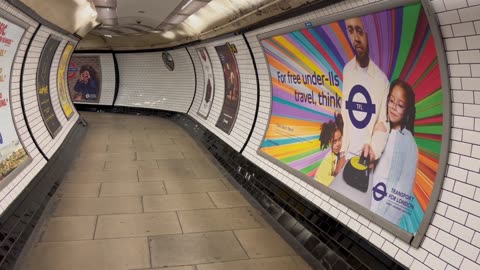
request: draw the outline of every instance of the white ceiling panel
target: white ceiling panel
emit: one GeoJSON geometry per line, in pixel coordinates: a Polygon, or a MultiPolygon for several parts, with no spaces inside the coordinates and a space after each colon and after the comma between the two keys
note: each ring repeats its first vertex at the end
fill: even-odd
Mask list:
{"type": "Polygon", "coordinates": [[[150,21],[155,21],[156,25],[158,25],[165,20],[165,19],[183,0],[123,0],[117,2],[117,13],[119,18],[126,17],[142,17],[150,21]],[[139,13],[139,11],[143,12],[145,13],[139,13]]]}

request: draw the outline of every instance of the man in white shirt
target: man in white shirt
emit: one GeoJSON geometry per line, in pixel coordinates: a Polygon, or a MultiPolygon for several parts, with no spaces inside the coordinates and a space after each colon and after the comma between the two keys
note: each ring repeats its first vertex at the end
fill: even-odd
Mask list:
{"type": "Polygon", "coordinates": [[[357,17],[345,20],[345,22],[351,44],[355,51],[355,57],[348,62],[344,68],[343,73],[343,95],[341,112],[345,123],[343,137],[341,153],[337,173],[344,166],[345,162],[354,156],[361,156],[368,157],[371,163],[379,158],[384,149],[388,137],[389,127],[387,121],[386,108],[389,86],[389,82],[386,76],[383,72],[369,57],[369,51],[368,36],[361,18],[357,17]]]}

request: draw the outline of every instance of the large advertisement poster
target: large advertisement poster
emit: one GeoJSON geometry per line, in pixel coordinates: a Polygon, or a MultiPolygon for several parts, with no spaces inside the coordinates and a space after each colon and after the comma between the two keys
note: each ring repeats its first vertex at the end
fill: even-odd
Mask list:
{"type": "Polygon", "coordinates": [[[202,100],[199,108],[197,114],[201,116],[205,119],[207,119],[212,106],[215,93],[215,87],[213,70],[210,58],[207,49],[205,47],[197,49],[197,53],[201,63],[204,75],[204,84],[202,100]]]}
{"type": "Polygon", "coordinates": [[[73,55],[70,61],[68,71],[68,84],[71,98],[74,102],[87,103],[99,103],[101,92],[101,64],[99,56],[85,56],[73,55]]]}
{"type": "Polygon", "coordinates": [[[30,159],[23,146],[16,131],[16,128],[13,121],[11,105],[10,104],[10,83],[11,71],[17,50],[23,36],[25,29],[6,20],[0,17],[0,186],[5,186],[6,180],[10,179],[28,163],[30,159]]]}
{"type": "Polygon", "coordinates": [[[215,47],[220,59],[222,66],[225,84],[225,92],[223,106],[216,124],[217,127],[229,135],[236,120],[240,102],[240,79],[237,62],[234,54],[231,48],[231,44],[228,43],[224,45],[215,47]]]}
{"type": "Polygon", "coordinates": [[[73,114],[72,106],[69,100],[70,98],[67,92],[67,88],[66,81],[67,79],[66,74],[68,62],[73,52],[74,45],[68,43],[65,47],[62,55],[60,61],[58,69],[57,78],[57,86],[58,94],[61,106],[64,113],[68,120],[73,114]]]}
{"type": "Polygon", "coordinates": [[[418,230],[430,201],[439,168],[439,162],[442,145],[443,115],[443,98],[444,93],[435,43],[426,13],[421,4],[417,3],[295,31],[261,40],[269,67],[272,85],[272,103],[270,119],[265,137],[258,152],[308,181],[321,183],[313,185],[325,190],[333,190],[332,194],[342,194],[338,198],[370,215],[379,217],[411,234],[415,234],[418,230]]]}
{"type": "Polygon", "coordinates": [[[49,37],[46,43],[40,56],[39,63],[37,70],[37,95],[38,95],[40,111],[44,122],[51,136],[54,137],[57,133],[61,127],[61,125],[56,116],[52,105],[50,91],[50,71],[52,62],[58,46],[61,41],[49,37]]]}

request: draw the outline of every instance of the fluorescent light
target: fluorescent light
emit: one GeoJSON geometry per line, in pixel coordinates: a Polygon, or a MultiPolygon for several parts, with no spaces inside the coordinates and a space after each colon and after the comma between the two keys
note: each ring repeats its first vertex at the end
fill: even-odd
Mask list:
{"type": "Polygon", "coordinates": [[[113,35],[105,34],[103,35],[106,37],[107,37],[111,38],[112,36],[113,35]]]}
{"type": "Polygon", "coordinates": [[[189,0],[186,4],[182,6],[181,10],[185,9],[193,0],[189,0]]]}
{"type": "Polygon", "coordinates": [[[187,7],[186,7],[178,12],[178,13],[183,14],[189,14],[187,15],[193,14],[195,13],[208,4],[207,2],[199,1],[194,1],[187,7]]]}
{"type": "Polygon", "coordinates": [[[174,14],[176,15],[171,16],[166,22],[170,24],[176,25],[179,24],[189,17],[186,15],[174,14]]]}

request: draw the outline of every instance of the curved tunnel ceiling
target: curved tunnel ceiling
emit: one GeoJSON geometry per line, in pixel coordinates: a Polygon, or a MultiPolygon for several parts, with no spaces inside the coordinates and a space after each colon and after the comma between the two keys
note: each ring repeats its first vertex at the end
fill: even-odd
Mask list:
{"type": "Polygon", "coordinates": [[[12,0],[20,1],[45,19],[69,32],[83,37],[76,50],[127,50],[171,47],[195,41],[202,40],[234,32],[266,19],[314,2],[327,2],[325,0],[212,0],[70,0],[12,0]],[[52,7],[56,8],[56,12],[52,12],[52,7]]]}

